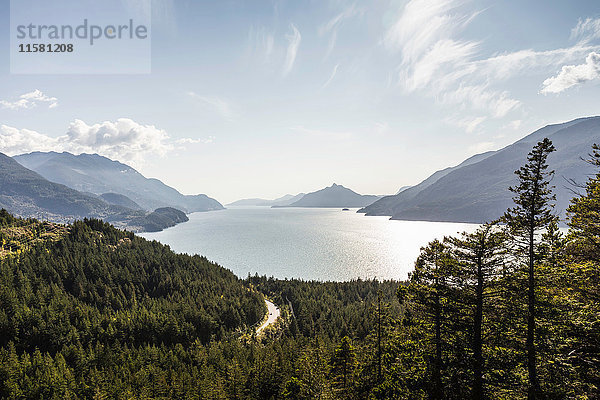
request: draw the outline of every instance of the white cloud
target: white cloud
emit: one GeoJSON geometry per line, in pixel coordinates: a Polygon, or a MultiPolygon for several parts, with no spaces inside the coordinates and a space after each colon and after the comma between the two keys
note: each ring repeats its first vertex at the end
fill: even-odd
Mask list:
{"type": "Polygon", "coordinates": [[[560,65],[579,59],[593,51],[600,51],[600,46],[592,44],[592,39],[600,37],[600,19],[581,19],[570,35],[579,41],[571,47],[538,51],[528,49],[485,57],[480,57],[484,47],[481,41],[467,40],[460,37],[461,33],[479,13],[466,10],[465,5],[473,2],[469,0],[410,0],[405,4],[383,37],[382,44],[389,53],[400,56],[396,77],[398,85],[408,93],[419,92],[443,104],[457,106],[465,112],[475,111],[491,118],[504,118],[521,107],[521,103],[499,85],[504,81],[516,77],[547,72],[554,65],[560,65]]]}
{"type": "Polygon", "coordinates": [[[496,146],[494,142],[481,142],[470,145],[468,149],[470,153],[483,153],[492,150],[494,150],[496,146]]]}
{"type": "Polygon", "coordinates": [[[177,139],[176,143],[181,145],[202,144],[206,144],[213,143],[215,139],[215,136],[209,136],[208,138],[204,138],[196,139],[189,138],[177,139]]]}
{"type": "Polygon", "coordinates": [[[339,67],[339,64],[336,64],[333,69],[331,74],[327,81],[322,85],[321,89],[323,89],[325,88],[332,82],[336,75],[339,67]]]}
{"type": "Polygon", "coordinates": [[[188,92],[188,95],[202,103],[204,105],[209,107],[213,110],[217,112],[220,116],[226,119],[233,119],[236,115],[231,104],[227,101],[221,98],[213,96],[200,95],[193,92],[188,92]]]}
{"type": "Polygon", "coordinates": [[[571,39],[578,39],[584,42],[588,42],[600,38],[600,18],[595,19],[591,18],[584,19],[586,20],[580,19],[578,20],[578,24],[572,29],[571,34],[571,39]]]}
{"type": "Polygon", "coordinates": [[[264,26],[259,26],[257,27],[251,26],[248,36],[249,50],[253,53],[259,55],[265,62],[270,60],[271,56],[273,53],[275,41],[274,38],[274,34],[266,29],[264,26]]]}
{"type": "Polygon", "coordinates": [[[401,80],[407,90],[412,91],[419,89],[423,89],[434,83],[440,72],[444,75],[448,76],[443,70],[448,67],[455,68],[464,63],[468,58],[474,54],[477,48],[477,44],[472,42],[462,42],[449,39],[444,39],[436,42],[422,57],[417,60],[408,68],[401,70],[401,80]]]}
{"type": "Polygon", "coordinates": [[[173,142],[165,131],[152,125],[143,125],[126,118],[120,118],[113,122],[107,121],[101,123],[90,125],[80,120],[73,121],[64,135],[57,137],[53,137],[34,131],[26,129],[19,129],[4,125],[0,125],[0,151],[9,155],[21,154],[36,151],[66,151],[77,154],[84,153],[95,153],[136,166],[142,165],[149,159],[153,157],[163,157],[175,148],[174,143],[186,143],[182,141],[194,141],[194,139],[183,139],[173,142]]]}
{"type": "Polygon", "coordinates": [[[443,119],[446,123],[457,126],[464,129],[468,133],[472,133],[488,118],[483,116],[477,117],[466,117],[462,118],[458,117],[450,117],[443,119]]]}
{"type": "Polygon", "coordinates": [[[436,41],[449,37],[465,23],[464,17],[451,13],[464,3],[463,1],[447,0],[411,0],[406,5],[395,22],[385,35],[384,43],[387,48],[402,51],[405,63],[410,63],[421,57],[436,41]]]}
{"type": "Polygon", "coordinates": [[[10,155],[14,155],[24,153],[35,151],[47,151],[58,150],[57,147],[58,142],[57,139],[38,133],[38,132],[26,129],[19,129],[4,125],[0,125],[0,152],[10,155]]]}
{"type": "Polygon", "coordinates": [[[145,156],[151,155],[164,156],[173,149],[173,145],[169,143],[169,137],[166,132],[151,125],[141,125],[130,119],[121,118],[114,122],[106,121],[98,124],[88,125],[80,120],[76,120],[70,124],[66,135],[58,138],[59,142],[68,149],[77,153],[90,152],[95,152],[114,159],[125,160],[138,164],[144,161],[145,156]]]}
{"type": "Polygon", "coordinates": [[[517,100],[510,98],[507,91],[503,92],[492,90],[484,83],[479,85],[462,85],[454,90],[444,93],[441,99],[442,103],[453,104],[461,104],[465,107],[474,110],[491,112],[491,116],[498,118],[504,117],[511,111],[519,107],[521,103],[517,100]]]}
{"type": "Polygon", "coordinates": [[[39,90],[35,90],[21,95],[18,100],[12,101],[0,100],[0,106],[6,109],[16,110],[23,109],[30,109],[35,107],[40,104],[44,103],[48,105],[49,110],[58,106],[58,99],[54,97],[49,97],[39,90]]]}
{"type": "MultiPolygon", "coordinates": [[[[468,13],[460,11],[467,1],[461,0],[411,0],[406,5],[395,22],[387,32],[382,43],[389,52],[401,54],[398,76],[398,83],[408,92],[421,91],[444,104],[458,105],[464,109],[488,112],[491,117],[502,117],[520,105],[519,101],[510,98],[508,92],[491,89],[488,78],[477,76],[474,61],[480,49],[480,42],[458,39],[458,35],[478,13],[468,13]]],[[[472,130],[479,124],[463,123],[459,126],[472,130]]]]}
{"type": "Polygon", "coordinates": [[[567,65],[563,66],[558,74],[545,80],[542,85],[544,86],[540,92],[544,94],[553,93],[560,93],[574,86],[582,84],[589,81],[595,80],[600,78],[600,54],[592,52],[587,56],[584,64],[574,65],[567,65]]]}
{"type": "Polygon", "coordinates": [[[525,73],[530,73],[542,69],[546,70],[550,66],[564,63],[575,59],[579,59],[600,46],[588,46],[578,44],[572,47],[555,49],[543,51],[535,51],[531,49],[524,50],[503,54],[493,56],[485,59],[474,61],[468,65],[468,69],[463,71],[463,74],[477,74],[483,77],[496,80],[505,80],[517,75],[525,73]]]}
{"type": "Polygon", "coordinates": [[[335,46],[337,39],[337,35],[339,27],[341,26],[344,20],[351,18],[362,13],[358,9],[357,11],[355,4],[352,5],[343,10],[332,18],[326,23],[319,27],[318,31],[321,36],[328,34],[330,35],[329,43],[327,52],[327,56],[330,54],[335,46]]]}
{"type": "Polygon", "coordinates": [[[294,24],[290,25],[292,32],[286,35],[286,39],[288,42],[287,52],[283,70],[283,76],[287,76],[291,71],[294,65],[299,47],[301,42],[301,35],[299,31],[294,24]]]}

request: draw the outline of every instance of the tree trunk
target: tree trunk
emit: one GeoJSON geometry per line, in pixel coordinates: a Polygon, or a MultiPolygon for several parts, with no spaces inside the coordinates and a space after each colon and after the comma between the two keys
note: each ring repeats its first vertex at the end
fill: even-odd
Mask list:
{"type": "Polygon", "coordinates": [[[433,375],[434,390],[433,397],[434,399],[438,400],[442,399],[442,393],[441,370],[442,360],[441,337],[441,306],[440,301],[439,288],[436,288],[435,305],[435,341],[436,351],[433,375]]]}
{"type": "Polygon", "coordinates": [[[382,378],[381,360],[382,356],[381,349],[381,293],[379,293],[378,296],[378,384],[381,384],[382,378]]]}
{"type": "Polygon", "coordinates": [[[536,352],[534,339],[535,337],[535,307],[536,303],[535,294],[535,277],[534,273],[535,257],[534,249],[535,231],[534,221],[532,220],[529,232],[529,250],[528,281],[528,308],[527,331],[526,348],[528,357],[527,362],[529,380],[528,395],[528,399],[531,400],[538,398],[539,391],[539,385],[536,368],[536,352]]]}
{"type": "Polygon", "coordinates": [[[474,319],[473,346],[474,358],[474,382],[472,395],[474,400],[479,400],[483,399],[483,365],[482,342],[482,326],[483,304],[483,273],[482,258],[478,256],[477,265],[477,276],[476,299],[476,309],[474,319]]]}

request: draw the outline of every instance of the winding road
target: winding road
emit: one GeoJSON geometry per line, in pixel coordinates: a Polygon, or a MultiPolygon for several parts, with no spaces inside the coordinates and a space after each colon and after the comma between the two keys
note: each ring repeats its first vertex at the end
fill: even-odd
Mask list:
{"type": "Polygon", "coordinates": [[[257,336],[259,334],[266,328],[270,325],[274,323],[280,315],[280,310],[275,305],[275,304],[265,299],[265,303],[268,309],[268,318],[256,331],[257,336]]]}

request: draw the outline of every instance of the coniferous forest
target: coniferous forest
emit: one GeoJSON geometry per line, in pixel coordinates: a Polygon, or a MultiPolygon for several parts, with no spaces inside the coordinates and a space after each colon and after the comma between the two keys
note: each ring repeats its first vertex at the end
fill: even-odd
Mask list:
{"type": "Polygon", "coordinates": [[[553,185],[557,184],[546,160],[555,149],[548,139],[537,143],[516,173],[517,184],[510,188],[514,196],[514,206],[475,232],[425,243],[408,281],[311,282],[252,276],[242,279],[202,257],[176,254],[167,246],[146,240],[97,220],[84,220],[66,226],[16,218],[2,210],[0,216],[0,397],[8,399],[148,399],[600,399],[600,146],[592,147],[587,161],[596,167],[597,174],[573,187],[575,195],[568,210],[568,230],[561,227],[554,209],[553,185]],[[266,313],[265,296],[280,307],[282,315],[279,322],[258,337],[254,332],[266,313]]]}

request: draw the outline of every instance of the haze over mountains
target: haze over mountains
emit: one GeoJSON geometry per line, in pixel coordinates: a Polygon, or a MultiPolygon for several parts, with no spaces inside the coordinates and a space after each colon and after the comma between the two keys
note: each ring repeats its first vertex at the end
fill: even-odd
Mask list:
{"type": "Polygon", "coordinates": [[[187,216],[179,208],[189,211],[206,211],[223,208],[221,204],[205,195],[185,196],[155,179],[147,179],[130,167],[97,155],[87,155],[75,156],[68,153],[34,153],[19,157],[21,161],[35,168],[46,176],[68,184],[57,183],[22,165],[14,159],[0,153],[0,207],[20,216],[37,218],[58,222],[68,222],[76,219],[89,218],[99,218],[111,223],[118,227],[136,231],[158,231],[188,220],[187,216]],[[118,191],[126,192],[141,202],[144,206],[118,191]],[[155,204],[165,205],[154,209],[150,208],[155,204]]]}
{"type": "Polygon", "coordinates": [[[372,203],[380,198],[380,196],[370,195],[361,195],[341,185],[334,184],[332,186],[313,192],[306,194],[296,201],[284,206],[273,205],[276,207],[303,207],[326,208],[346,207],[350,208],[361,207],[372,203]]]}
{"type": "Polygon", "coordinates": [[[203,194],[195,195],[184,195],[157,179],[147,178],[129,166],[96,154],[86,154],[76,155],[66,152],[61,153],[51,152],[35,152],[16,156],[13,158],[27,168],[31,169],[50,181],[62,184],[79,191],[93,193],[99,195],[110,193],[115,193],[125,196],[143,208],[150,211],[162,207],[173,207],[186,212],[193,212],[219,210],[224,208],[219,202],[203,194]]]}
{"type": "Polygon", "coordinates": [[[100,199],[77,191],[63,185],[48,181],[38,174],[22,166],[10,157],[0,153],[0,207],[23,216],[54,220],[59,219],[81,218],[91,216],[112,220],[111,216],[116,216],[132,210],[109,204],[100,199]]]}
{"type": "Polygon", "coordinates": [[[581,118],[561,124],[549,125],[502,149],[473,156],[457,166],[438,171],[422,182],[393,196],[387,196],[358,211],[370,215],[390,216],[394,219],[482,223],[500,217],[512,203],[513,194],[507,189],[516,183],[514,171],[524,164],[528,153],[536,143],[546,137],[552,140],[557,150],[548,157],[550,168],[555,170],[554,184],[557,199],[556,204],[556,211],[563,219],[574,189],[567,179],[573,179],[578,182],[584,182],[593,169],[582,160],[589,154],[593,143],[600,143],[600,117],[581,118]]]}
{"type": "Polygon", "coordinates": [[[289,194],[274,200],[269,200],[257,198],[243,199],[226,205],[231,206],[269,206],[274,208],[289,207],[326,208],[350,207],[354,208],[361,207],[372,203],[382,197],[373,195],[361,195],[343,186],[334,183],[333,185],[311,193],[301,193],[294,196],[289,194]]]}
{"type": "MultiPolygon", "coordinates": [[[[457,166],[438,171],[417,185],[401,189],[396,195],[384,197],[360,194],[338,184],[307,194],[287,195],[274,200],[258,199],[245,199],[230,204],[279,207],[364,207],[358,211],[370,215],[389,216],[393,219],[480,223],[498,218],[512,203],[512,194],[507,188],[517,182],[514,173],[525,161],[527,154],[536,143],[546,137],[552,140],[557,150],[548,159],[551,168],[556,171],[554,182],[557,199],[556,211],[563,219],[574,189],[567,179],[583,182],[593,169],[580,159],[587,156],[593,143],[600,143],[600,117],[588,117],[560,124],[549,125],[502,149],[472,156],[457,166]]],[[[19,215],[54,220],[69,220],[86,217],[102,218],[119,226],[131,227],[132,221],[136,221],[135,229],[157,228],[167,219],[167,225],[185,220],[176,210],[185,212],[206,211],[224,209],[219,202],[203,194],[194,196],[184,195],[156,179],[148,179],[131,167],[98,155],[36,152],[11,158],[0,153],[0,206],[19,215]],[[153,221],[144,221],[139,218],[151,217],[153,221]],[[153,213],[158,208],[163,209],[162,213],[153,213]]]]}
{"type": "Polygon", "coordinates": [[[259,198],[245,199],[239,200],[226,205],[228,206],[269,206],[267,207],[276,206],[285,206],[293,203],[303,197],[306,193],[301,193],[296,195],[287,194],[279,198],[272,200],[263,199],[259,198]]]}

